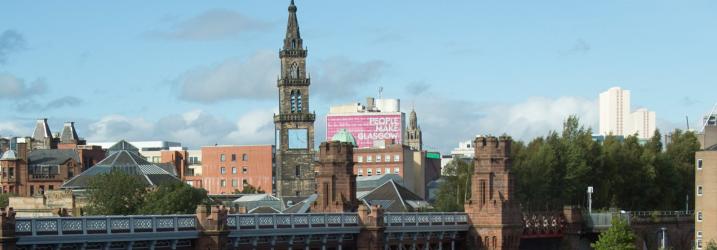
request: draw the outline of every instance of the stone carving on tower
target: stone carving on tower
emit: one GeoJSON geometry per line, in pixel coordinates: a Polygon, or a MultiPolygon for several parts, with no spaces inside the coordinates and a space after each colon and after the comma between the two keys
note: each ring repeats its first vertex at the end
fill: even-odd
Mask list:
{"type": "Polygon", "coordinates": [[[411,148],[418,151],[422,151],[422,133],[420,128],[417,123],[417,118],[415,110],[412,110],[410,114],[409,121],[409,125],[407,129],[406,144],[411,148]]]}
{"type": "Polygon", "coordinates": [[[296,12],[297,8],[292,0],[288,8],[289,15],[286,33],[283,46],[280,52],[281,70],[280,76],[277,82],[279,98],[279,114],[274,115],[276,146],[276,168],[275,175],[277,196],[281,197],[288,196],[309,196],[315,192],[315,176],[313,164],[314,153],[314,128],[315,114],[309,111],[309,90],[310,80],[307,76],[306,67],[307,50],[303,46],[303,41],[300,34],[296,12]]]}
{"type": "Polygon", "coordinates": [[[517,203],[513,199],[514,191],[514,177],[510,170],[511,162],[510,158],[511,142],[511,137],[478,137],[475,141],[474,173],[472,177],[471,198],[465,205],[465,210],[468,214],[470,227],[469,231],[468,242],[471,249],[485,249],[518,250],[523,228],[521,213],[517,203]]]}

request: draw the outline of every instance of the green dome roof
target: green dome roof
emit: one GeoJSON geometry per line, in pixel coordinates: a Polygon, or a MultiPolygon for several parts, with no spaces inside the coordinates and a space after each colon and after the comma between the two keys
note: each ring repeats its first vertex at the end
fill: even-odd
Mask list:
{"type": "Polygon", "coordinates": [[[342,129],[336,133],[332,138],[332,141],[348,142],[352,144],[353,146],[357,146],[357,144],[353,135],[345,129],[342,129]]]}

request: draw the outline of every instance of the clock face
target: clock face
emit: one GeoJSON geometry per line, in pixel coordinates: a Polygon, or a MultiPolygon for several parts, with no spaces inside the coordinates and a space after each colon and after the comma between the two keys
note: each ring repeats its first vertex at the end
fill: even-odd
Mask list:
{"type": "Polygon", "coordinates": [[[308,147],[308,133],[307,129],[289,129],[288,132],[288,145],[289,149],[307,149],[308,147]]]}

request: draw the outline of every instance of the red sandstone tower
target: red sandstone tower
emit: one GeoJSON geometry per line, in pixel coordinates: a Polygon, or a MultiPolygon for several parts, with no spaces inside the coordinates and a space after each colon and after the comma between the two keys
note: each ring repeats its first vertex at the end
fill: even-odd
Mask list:
{"type": "Polygon", "coordinates": [[[476,249],[489,249],[518,250],[522,231],[522,224],[520,211],[517,205],[513,200],[514,179],[510,169],[510,161],[511,139],[507,137],[478,137],[475,141],[475,167],[472,179],[471,198],[465,205],[465,211],[468,215],[472,226],[469,232],[468,245],[476,249]]]}
{"type": "Polygon", "coordinates": [[[316,177],[318,198],[311,208],[311,212],[349,212],[356,211],[357,202],[356,195],[356,179],[353,173],[353,145],[348,142],[343,142],[333,141],[331,142],[323,142],[320,146],[320,161],[317,167],[318,173],[316,177]]]}

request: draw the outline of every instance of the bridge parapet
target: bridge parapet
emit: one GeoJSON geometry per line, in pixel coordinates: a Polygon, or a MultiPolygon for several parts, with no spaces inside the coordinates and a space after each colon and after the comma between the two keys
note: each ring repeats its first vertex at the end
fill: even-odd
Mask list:
{"type": "Polygon", "coordinates": [[[384,215],[384,219],[386,227],[386,232],[407,231],[414,232],[419,231],[423,232],[432,231],[464,231],[469,228],[468,221],[468,215],[465,213],[440,213],[442,212],[424,213],[415,212],[413,213],[387,213],[384,215]]]}
{"type": "Polygon", "coordinates": [[[567,221],[561,212],[537,212],[533,213],[523,213],[523,223],[524,225],[522,238],[552,238],[561,237],[566,228],[567,221]]]}

